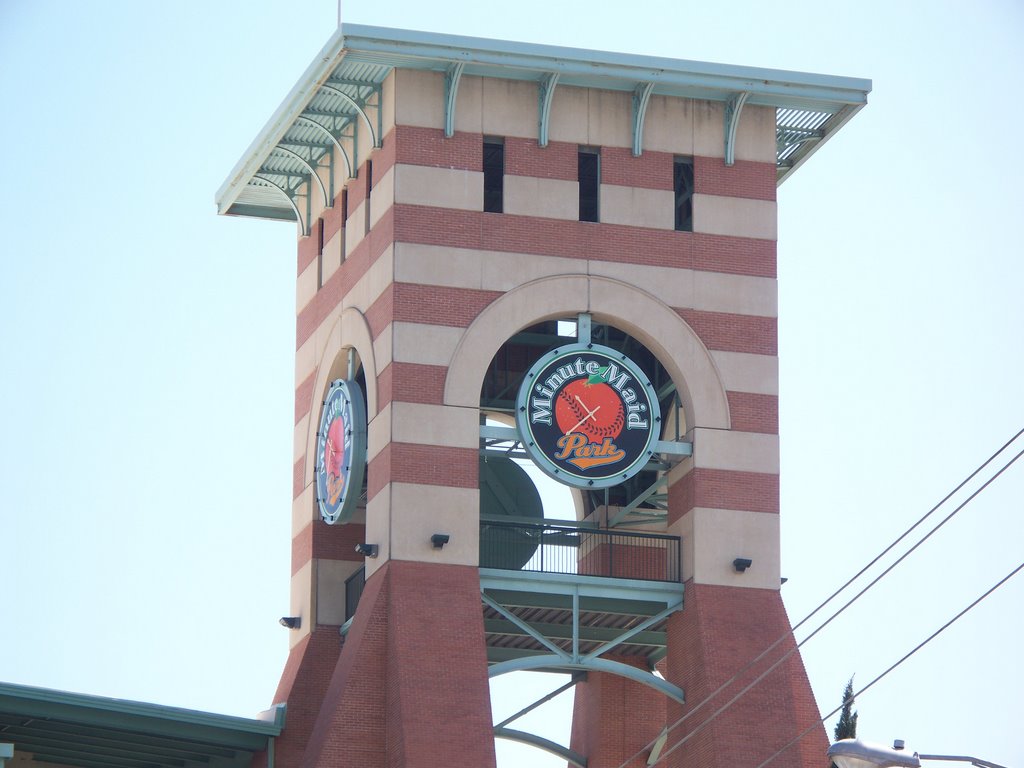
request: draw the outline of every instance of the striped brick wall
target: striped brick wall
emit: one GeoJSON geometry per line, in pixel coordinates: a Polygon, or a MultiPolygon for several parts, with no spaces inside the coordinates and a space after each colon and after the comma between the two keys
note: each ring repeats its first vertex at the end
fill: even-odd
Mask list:
{"type": "MultiPolygon", "coordinates": [[[[556,274],[598,274],[630,282],[671,307],[692,327],[709,351],[732,355],[733,368],[769,370],[755,359],[777,354],[777,321],[774,240],[656,229],[619,223],[589,223],[404,202],[422,197],[415,185],[431,188],[433,203],[447,199],[440,187],[457,183],[481,183],[482,134],[459,133],[447,140],[438,128],[399,125],[390,131],[372,157],[375,195],[386,177],[394,177],[393,198],[375,202],[377,222],[368,234],[358,230],[367,188],[365,163],[348,186],[348,220],[357,233],[346,237],[349,253],[322,286],[297,297],[296,499],[307,496],[313,473],[303,453],[318,413],[314,385],[319,349],[341,306],[354,306],[365,315],[375,346],[382,352],[373,381],[379,409],[392,402],[441,403],[448,355],[459,334],[494,300],[526,280],[556,274]],[[436,326],[455,332],[438,340],[436,326]],[[418,359],[431,355],[439,364],[423,365],[418,359]]],[[[624,189],[665,191],[671,197],[673,154],[650,151],[634,158],[627,147],[601,147],[602,183],[624,189]]],[[[772,199],[773,165],[746,161],[727,169],[719,157],[696,157],[696,194],[772,199]]],[[[577,145],[556,141],[541,149],[535,140],[506,137],[506,175],[575,181],[577,145]]],[[[760,433],[777,432],[777,393],[747,390],[742,379],[733,384],[725,376],[735,429],[760,433]]],[[[392,482],[395,449],[376,457],[369,469],[371,497],[392,482]]],[[[319,223],[328,239],[340,230],[341,194],[319,223]]],[[[310,258],[309,237],[300,242],[300,271],[317,270],[316,257],[310,258]]],[[[465,466],[466,477],[453,484],[471,488],[476,480],[465,466]]],[[[441,470],[426,473],[436,485],[447,475],[441,470]]],[[[723,494],[711,481],[702,498],[723,494]]],[[[294,550],[302,558],[312,549],[305,545],[294,550]]],[[[310,532],[300,528],[295,535],[310,538],[310,532]]]]}
{"type": "MultiPolygon", "coordinates": [[[[522,100],[523,87],[465,79],[455,136],[445,138],[426,90],[408,98],[426,104],[421,111],[396,107],[397,120],[347,185],[298,246],[292,592],[316,616],[318,573],[357,566],[354,544],[363,539],[381,545],[380,558],[367,562],[369,606],[345,642],[358,645],[336,666],[329,690],[302,634],[289,662],[296,680],[309,676],[325,703],[313,732],[307,764],[340,764],[350,734],[371,766],[383,750],[395,765],[409,749],[443,751],[427,729],[406,720],[417,706],[441,706],[469,695],[477,709],[487,707],[475,565],[478,414],[444,400],[449,368],[469,328],[503,296],[533,281],[568,278],[615,281],[632,286],[691,328],[712,361],[728,404],[729,423],[711,431],[690,423],[696,455],[675,470],[669,492],[669,530],[697,540],[718,523],[756,532],[770,549],[779,509],[775,164],[744,156],[730,169],[712,149],[722,140],[718,107],[652,100],[651,148],[634,158],[627,130],[592,128],[578,144],[570,139],[574,126],[555,120],[552,141],[543,149],[528,133],[527,122],[511,116],[505,129],[495,123],[494,99],[522,100]],[[360,351],[370,392],[366,523],[329,527],[316,519],[311,450],[327,371],[350,340],[338,337],[342,313],[356,312],[367,329],[368,343],[360,351]],[[577,152],[581,143],[598,147],[601,159],[600,222],[577,222],[577,152]],[[505,137],[505,214],[483,213],[482,145],[485,134],[505,137]],[[676,154],[695,158],[694,232],[673,231],[672,165],[676,154]],[[465,637],[450,637],[451,647],[472,663],[473,674],[454,674],[429,643],[414,647],[422,633],[445,632],[445,623],[465,628],[465,637]],[[346,700],[367,700],[387,726],[358,736],[348,724],[346,700]],[[681,114],[696,126],[678,147],[660,122],[681,114]],[[398,666],[377,671],[386,696],[370,686],[361,664],[377,664],[385,651],[398,666]],[[431,531],[454,533],[444,551],[431,551],[427,542],[431,531]],[[467,103],[481,105],[481,117],[467,117],[467,103]]],[[[638,735],[606,726],[627,705],[665,712],[664,702],[624,681],[597,674],[577,698],[573,743],[587,746],[594,767],[620,764],[638,735]]],[[[709,568],[711,584],[696,584],[691,599],[747,606],[780,627],[778,592],[759,581],[742,582],[709,568]]],[[[719,628],[719,617],[702,613],[675,624],[672,681],[704,691],[712,680],[682,678],[681,665],[693,659],[716,668],[733,663],[700,639],[705,627],[719,628]]],[[[564,89],[555,105],[572,103],[596,119],[607,109],[629,109],[626,96],[564,89]]],[[[730,754],[747,755],[724,730],[714,730],[696,740],[689,754],[726,745],[730,754]]],[[[479,765],[494,759],[475,744],[490,725],[480,722],[464,733],[479,765]]],[[[436,73],[414,73],[409,82],[436,88],[436,73]]],[[[282,757],[283,768],[298,764],[282,757]]]]}

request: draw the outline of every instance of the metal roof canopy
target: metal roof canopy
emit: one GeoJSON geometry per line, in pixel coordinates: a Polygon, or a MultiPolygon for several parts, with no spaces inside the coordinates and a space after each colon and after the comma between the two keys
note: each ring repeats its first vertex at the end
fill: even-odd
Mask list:
{"type": "Polygon", "coordinates": [[[356,25],[342,25],[337,29],[223,183],[216,196],[217,213],[299,221],[302,234],[308,233],[312,193],[321,196],[329,206],[335,195],[332,172],[330,188],[325,188],[312,170],[345,161],[350,178],[361,163],[355,153],[357,130],[370,130],[373,147],[381,144],[381,85],[393,68],[418,69],[445,73],[445,133],[451,136],[459,81],[465,75],[530,81],[538,83],[538,142],[545,146],[553,92],[560,85],[633,92],[633,154],[641,154],[645,110],[652,94],[724,102],[723,141],[725,162],[732,165],[736,130],[744,104],[776,107],[777,184],[784,180],[867,103],[871,80],[494,40],[356,25]]]}
{"type": "Polygon", "coordinates": [[[0,683],[0,742],[14,742],[15,753],[27,753],[36,760],[85,768],[153,768],[157,766],[175,766],[179,768],[248,767],[254,753],[272,749],[273,739],[284,729],[284,706],[269,710],[259,719],[250,719],[145,703],[18,685],[0,683]]]}

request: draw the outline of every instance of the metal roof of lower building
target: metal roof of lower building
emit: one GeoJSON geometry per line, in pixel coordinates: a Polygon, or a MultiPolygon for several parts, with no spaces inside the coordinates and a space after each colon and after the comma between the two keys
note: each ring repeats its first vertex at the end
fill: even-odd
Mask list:
{"type": "Polygon", "coordinates": [[[249,766],[254,753],[266,750],[283,729],[285,711],[283,706],[269,710],[257,720],[145,703],[18,685],[0,683],[0,742],[14,743],[14,762],[24,756],[36,761],[82,768],[224,768],[249,766]]]}
{"type": "Polygon", "coordinates": [[[459,79],[466,75],[536,82],[540,96],[538,142],[546,144],[547,115],[555,89],[563,85],[633,93],[633,153],[642,152],[644,116],[651,94],[714,101],[725,104],[723,139],[726,162],[730,162],[736,125],[745,104],[776,108],[777,183],[784,180],[867,103],[870,80],[448,35],[345,24],[334,33],[226,179],[215,197],[219,213],[299,221],[305,234],[310,195],[321,195],[328,206],[336,193],[319,179],[314,171],[324,165],[344,162],[351,177],[361,163],[355,155],[356,130],[369,130],[374,147],[381,143],[381,85],[394,67],[440,72],[446,76],[445,132],[451,136],[459,79]]]}

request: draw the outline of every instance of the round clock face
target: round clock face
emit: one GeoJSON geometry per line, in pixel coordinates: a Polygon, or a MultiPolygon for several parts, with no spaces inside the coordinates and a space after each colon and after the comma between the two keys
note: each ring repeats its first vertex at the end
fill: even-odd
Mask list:
{"type": "Polygon", "coordinates": [[[635,363],[617,351],[603,346],[575,344],[550,351],[527,372],[516,401],[516,423],[526,451],[544,472],[563,483],[584,488],[602,488],[618,484],[640,471],[647,464],[660,431],[660,408],[651,383],[635,363]]]}
{"type": "Polygon", "coordinates": [[[359,386],[354,381],[336,380],[331,385],[323,404],[316,444],[316,480],[318,505],[322,518],[329,524],[348,522],[354,511],[360,494],[365,465],[366,450],[365,446],[366,430],[365,408],[359,386]]]}

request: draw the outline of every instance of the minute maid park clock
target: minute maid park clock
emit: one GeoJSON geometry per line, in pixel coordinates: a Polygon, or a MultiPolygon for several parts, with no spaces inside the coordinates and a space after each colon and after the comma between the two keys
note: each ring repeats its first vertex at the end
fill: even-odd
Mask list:
{"type": "Polygon", "coordinates": [[[626,356],[610,348],[592,344],[573,344],[548,352],[528,371],[521,386],[516,403],[516,422],[525,450],[542,471],[562,483],[583,488],[603,488],[618,484],[639,472],[647,464],[660,433],[660,408],[651,383],[637,365],[626,356]]]}
{"type": "Polygon", "coordinates": [[[351,518],[360,495],[366,460],[366,413],[361,390],[355,381],[338,379],[330,385],[323,406],[317,438],[316,463],[316,478],[317,500],[321,516],[328,524],[347,523],[351,518]]]}

